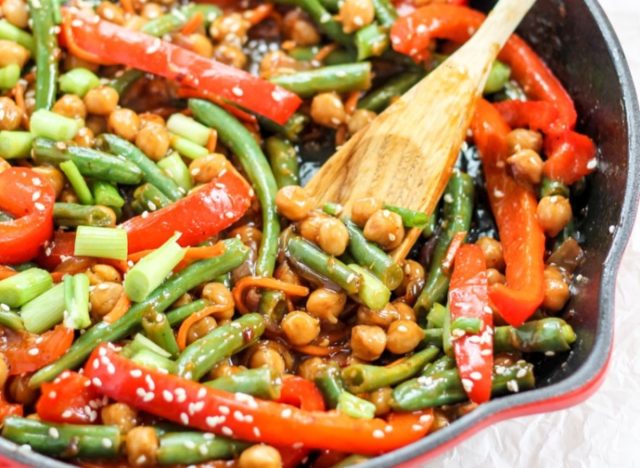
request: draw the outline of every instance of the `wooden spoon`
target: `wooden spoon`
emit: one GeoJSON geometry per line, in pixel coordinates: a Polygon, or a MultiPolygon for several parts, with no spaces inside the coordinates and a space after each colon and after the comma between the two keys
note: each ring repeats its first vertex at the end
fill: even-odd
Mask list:
{"type": "MultiPolygon", "coordinates": [[[[366,197],[374,197],[385,203],[432,214],[444,191],[464,140],[477,102],[482,93],[492,65],[502,47],[536,0],[500,0],[474,36],[443,63],[390,106],[366,127],[351,137],[322,167],[306,186],[306,190],[320,202],[335,202],[344,205],[344,214],[349,215],[354,201],[366,197]]],[[[420,229],[413,229],[407,233],[403,243],[392,253],[396,260],[404,259],[420,234],[420,229]]]]}

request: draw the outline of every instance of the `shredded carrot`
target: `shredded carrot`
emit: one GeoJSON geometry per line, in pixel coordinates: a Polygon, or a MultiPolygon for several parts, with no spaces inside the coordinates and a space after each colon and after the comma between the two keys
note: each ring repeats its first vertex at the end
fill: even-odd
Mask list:
{"type": "Polygon", "coordinates": [[[131,303],[128,297],[124,291],[123,291],[115,305],[111,311],[103,317],[103,321],[107,323],[113,323],[122,317],[130,309],[131,303]]]}
{"type": "Polygon", "coordinates": [[[326,58],[334,51],[338,48],[336,44],[329,44],[324,46],[316,53],[316,54],[313,58],[313,60],[321,62],[322,61],[326,58]]]}
{"type": "Polygon", "coordinates": [[[211,128],[211,132],[206,146],[207,150],[211,153],[214,153],[216,149],[217,145],[218,135],[217,130],[211,128]]]}
{"type": "Polygon", "coordinates": [[[335,143],[337,147],[343,145],[347,140],[347,126],[345,125],[340,125],[337,129],[335,135],[335,143]]]}
{"type": "Polygon", "coordinates": [[[52,272],[51,275],[52,279],[54,283],[58,283],[62,281],[64,277],[65,276],[70,273],[63,271],[58,271],[56,272],[52,272]]]}
{"type": "Polygon", "coordinates": [[[98,56],[79,47],[73,37],[73,33],[71,24],[73,19],[68,15],[67,14],[62,22],[62,33],[66,46],[70,53],[76,57],[89,62],[104,65],[114,65],[114,62],[106,62],[98,56]]]}
{"type": "Polygon", "coordinates": [[[127,260],[131,262],[136,263],[146,256],[153,252],[156,249],[148,249],[146,250],[142,250],[128,255],[127,260]]]}
{"type": "Polygon", "coordinates": [[[273,10],[273,4],[269,3],[260,5],[253,9],[249,10],[244,13],[244,18],[248,20],[251,25],[254,26],[258,24],[270,16],[273,10]]]}
{"type": "Polygon", "coordinates": [[[291,40],[286,40],[281,43],[281,49],[285,51],[289,51],[293,49],[297,46],[296,42],[291,40]]]}
{"type": "Polygon", "coordinates": [[[6,266],[0,266],[0,280],[2,280],[15,275],[18,273],[14,270],[6,266]]]}
{"type": "Polygon", "coordinates": [[[350,115],[354,113],[361,95],[360,91],[354,91],[349,94],[349,95],[345,103],[345,111],[350,115]]]}
{"type": "Polygon", "coordinates": [[[218,105],[239,119],[248,122],[257,123],[257,120],[255,116],[244,111],[232,105],[230,105],[221,98],[205,90],[186,87],[180,87],[177,91],[177,96],[181,98],[199,98],[208,100],[218,105]]]}
{"type": "Polygon", "coordinates": [[[246,290],[253,287],[270,289],[283,291],[287,296],[307,296],[309,292],[308,288],[278,280],[274,278],[258,277],[248,276],[238,281],[233,289],[233,295],[237,308],[240,313],[248,313],[249,310],[244,303],[244,295],[246,290]]]}
{"type": "Polygon", "coordinates": [[[219,242],[212,246],[194,247],[188,248],[184,257],[178,265],[174,269],[176,272],[181,270],[196,261],[216,257],[223,254],[225,250],[225,243],[219,242]]]}
{"type": "Polygon", "coordinates": [[[20,110],[21,114],[22,125],[28,128],[29,124],[29,119],[24,98],[24,90],[21,84],[17,83],[13,89],[12,92],[15,102],[17,106],[20,110]]]}
{"type": "Polygon", "coordinates": [[[445,272],[448,272],[452,266],[457,252],[463,243],[467,233],[466,231],[462,231],[455,234],[452,239],[450,243],[447,251],[442,263],[442,267],[445,272]]]}
{"type": "Polygon", "coordinates": [[[121,0],[121,4],[125,13],[135,14],[135,9],[132,0],[121,0]]]}
{"type": "Polygon", "coordinates": [[[185,23],[180,32],[184,35],[189,35],[196,32],[201,26],[204,22],[204,15],[198,11],[185,23]]]}
{"type": "Polygon", "coordinates": [[[294,348],[297,352],[313,356],[322,357],[329,356],[339,351],[339,348],[331,346],[327,347],[316,345],[308,344],[310,345],[299,346],[294,348]]]}
{"type": "Polygon", "coordinates": [[[180,325],[177,336],[177,344],[182,351],[186,346],[187,334],[192,325],[193,325],[205,317],[218,313],[226,311],[231,306],[220,304],[209,306],[201,310],[194,313],[185,319],[180,325]]]}

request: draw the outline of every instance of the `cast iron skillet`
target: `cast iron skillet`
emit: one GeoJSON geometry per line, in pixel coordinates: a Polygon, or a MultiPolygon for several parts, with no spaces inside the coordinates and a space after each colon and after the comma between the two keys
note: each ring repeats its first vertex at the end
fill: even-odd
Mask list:
{"type": "MultiPolygon", "coordinates": [[[[575,282],[576,293],[566,308],[579,338],[570,353],[549,360],[537,370],[537,389],[492,400],[445,428],[415,443],[360,465],[364,468],[420,465],[492,423],[512,417],[560,409],[583,401],[598,388],[605,374],[612,346],[614,321],[614,290],[616,273],[633,224],[639,192],[640,172],[640,112],[629,71],[619,43],[608,21],[596,0],[539,0],[518,31],[547,62],[564,84],[576,102],[581,129],[595,139],[599,147],[599,169],[591,178],[583,229],[586,260],[578,271],[585,280],[575,282]]],[[[17,447],[14,443],[0,438],[0,463],[3,456],[31,466],[65,467],[69,465],[17,447]]],[[[493,1],[476,1],[474,6],[486,9],[493,1]]]]}

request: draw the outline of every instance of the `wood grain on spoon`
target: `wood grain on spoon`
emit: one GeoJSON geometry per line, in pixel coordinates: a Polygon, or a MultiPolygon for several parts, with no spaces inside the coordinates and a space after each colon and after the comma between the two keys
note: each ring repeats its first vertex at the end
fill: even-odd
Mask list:
{"type": "MultiPolygon", "coordinates": [[[[444,191],[463,142],[478,99],[481,95],[492,65],[502,47],[536,0],[500,0],[485,22],[472,38],[442,64],[390,106],[365,128],[357,133],[329,159],[307,185],[307,191],[321,202],[337,202],[344,206],[345,214],[349,215],[354,201],[366,197],[375,197],[385,203],[428,213],[432,213],[444,191]]],[[[408,232],[403,242],[393,253],[396,259],[404,259],[420,234],[419,228],[408,232]]]]}

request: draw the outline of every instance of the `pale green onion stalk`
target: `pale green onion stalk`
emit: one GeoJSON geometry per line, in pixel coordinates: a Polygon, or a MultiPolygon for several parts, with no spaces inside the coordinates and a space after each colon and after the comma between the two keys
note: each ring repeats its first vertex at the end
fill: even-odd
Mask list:
{"type": "Polygon", "coordinates": [[[65,289],[63,283],[59,283],[22,306],[20,314],[25,327],[29,332],[39,334],[44,332],[63,321],[65,306],[65,289]]]}
{"type": "Polygon", "coordinates": [[[83,329],[89,327],[91,324],[89,313],[89,277],[85,274],[82,273],[74,275],[66,275],[63,282],[64,288],[64,297],[66,310],[64,316],[64,324],[67,328],[76,329],[83,329]]]}
{"type": "Polygon", "coordinates": [[[83,97],[90,90],[99,86],[101,81],[99,79],[94,73],[87,69],[79,67],[71,70],[60,77],[59,80],[60,89],[65,93],[74,94],[83,97]]]}
{"type": "Polygon", "coordinates": [[[172,148],[183,156],[192,159],[197,159],[201,157],[207,156],[209,152],[206,148],[191,141],[185,138],[179,136],[175,134],[170,134],[170,144],[172,148]]]}
{"type": "Polygon", "coordinates": [[[374,404],[368,401],[358,397],[348,392],[344,391],[339,395],[336,409],[340,412],[354,418],[363,419],[372,419],[375,415],[376,408],[374,404]]]}
{"type": "Polygon", "coordinates": [[[179,113],[175,113],[169,118],[166,125],[168,130],[172,133],[191,141],[196,144],[205,147],[211,134],[211,129],[203,125],[192,118],[179,113]]]}
{"type": "Polygon", "coordinates": [[[180,156],[177,152],[174,152],[160,160],[157,164],[177,185],[187,191],[193,188],[192,178],[188,168],[180,156]]]}
{"type": "Polygon", "coordinates": [[[119,228],[114,228],[83,226],[77,228],[74,250],[74,256],[84,256],[122,260],[126,260],[128,247],[127,236],[127,232],[119,228]]]}
{"type": "Polygon", "coordinates": [[[35,268],[30,268],[26,270],[0,281],[0,304],[5,304],[12,308],[19,307],[25,304],[51,288],[53,284],[51,276],[46,270],[35,268]]]}
{"type": "Polygon", "coordinates": [[[15,159],[28,157],[32,148],[33,136],[30,132],[20,131],[0,131],[0,156],[6,159],[15,159]]]}
{"type": "Polygon", "coordinates": [[[30,128],[31,132],[34,136],[48,138],[57,141],[67,141],[72,140],[83,125],[81,121],[69,118],[44,109],[40,109],[33,113],[30,120],[30,128]]]}

